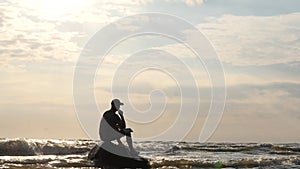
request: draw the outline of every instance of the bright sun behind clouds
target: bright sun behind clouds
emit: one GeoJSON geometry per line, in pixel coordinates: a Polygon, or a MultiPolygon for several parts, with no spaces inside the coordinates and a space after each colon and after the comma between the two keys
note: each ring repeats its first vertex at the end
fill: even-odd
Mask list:
{"type": "Polygon", "coordinates": [[[40,1],[32,0],[25,0],[18,2],[23,6],[25,6],[29,9],[33,10],[33,12],[38,12],[38,13],[42,18],[55,19],[62,19],[63,16],[78,13],[80,13],[84,7],[88,6],[90,4],[91,0],[38,0],[40,1]]]}

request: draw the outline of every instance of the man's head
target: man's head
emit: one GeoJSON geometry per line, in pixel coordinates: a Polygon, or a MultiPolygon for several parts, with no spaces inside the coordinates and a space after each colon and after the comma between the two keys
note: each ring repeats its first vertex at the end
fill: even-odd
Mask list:
{"type": "Polygon", "coordinates": [[[114,109],[119,110],[121,105],[124,105],[124,103],[123,103],[118,99],[113,99],[111,102],[112,109],[113,107],[114,109]]]}

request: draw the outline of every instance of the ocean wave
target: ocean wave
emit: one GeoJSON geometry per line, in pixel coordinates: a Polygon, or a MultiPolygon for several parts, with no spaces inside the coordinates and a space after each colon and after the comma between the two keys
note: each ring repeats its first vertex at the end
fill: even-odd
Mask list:
{"type": "Polygon", "coordinates": [[[83,145],[79,144],[75,141],[44,140],[22,139],[13,139],[9,140],[5,139],[6,140],[0,140],[0,155],[3,156],[24,156],[45,155],[60,155],[77,154],[84,153],[88,152],[93,145],[83,145]]]}
{"type": "Polygon", "coordinates": [[[234,143],[187,143],[183,142],[176,145],[166,151],[166,153],[173,153],[181,151],[190,151],[188,152],[195,151],[216,152],[241,152],[251,154],[256,154],[260,152],[264,153],[283,155],[291,155],[298,154],[300,153],[300,149],[299,144],[286,144],[282,145],[278,144],[262,143],[246,143],[242,144],[234,143]]]}
{"type": "MultiPolygon", "coordinates": [[[[275,144],[265,143],[261,144],[255,143],[194,143],[182,142],[178,143],[174,142],[138,142],[134,144],[139,152],[140,151],[151,154],[160,152],[169,154],[173,154],[185,152],[239,152],[247,154],[263,154],[292,155],[300,155],[300,148],[299,144],[275,144]]],[[[96,143],[96,141],[88,140],[53,140],[23,139],[0,139],[0,156],[22,156],[45,155],[61,155],[76,154],[87,153],[96,143]]]]}
{"type": "MultiPolygon", "coordinates": [[[[135,146],[142,156],[149,159],[152,168],[221,168],[223,167],[232,168],[299,168],[300,164],[300,143],[291,144],[251,143],[203,143],[155,141],[148,141],[146,142],[135,142],[135,146]]],[[[33,139],[0,139],[0,167],[14,168],[18,166],[25,168],[29,168],[32,166],[36,166],[40,168],[71,167],[80,168],[93,167],[93,163],[87,159],[88,153],[97,143],[97,141],[89,140],[65,140],[33,139]]]]}
{"type": "Polygon", "coordinates": [[[299,165],[299,159],[278,158],[274,159],[267,158],[257,159],[253,159],[243,158],[243,159],[227,161],[228,162],[216,161],[208,161],[188,160],[184,159],[176,160],[162,160],[158,162],[151,162],[151,167],[156,168],[166,167],[187,168],[227,168],[225,167],[232,168],[252,168],[259,167],[284,166],[282,165],[288,166],[286,165],[292,166],[299,165]]]}

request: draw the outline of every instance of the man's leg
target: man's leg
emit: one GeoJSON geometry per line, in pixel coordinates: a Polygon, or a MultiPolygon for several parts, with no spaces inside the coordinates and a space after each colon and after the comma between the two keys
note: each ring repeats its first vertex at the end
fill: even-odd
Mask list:
{"type": "Polygon", "coordinates": [[[126,135],[126,141],[130,150],[133,155],[135,155],[139,154],[133,147],[133,143],[131,135],[130,131],[129,133],[126,133],[125,137],[126,135]]]}
{"type": "Polygon", "coordinates": [[[131,151],[132,149],[133,151],[133,142],[131,137],[131,133],[129,133],[125,135],[126,137],[126,141],[131,151]]]}
{"type": "Polygon", "coordinates": [[[117,139],[118,145],[123,145],[123,144],[120,139],[121,138],[117,139]]]}

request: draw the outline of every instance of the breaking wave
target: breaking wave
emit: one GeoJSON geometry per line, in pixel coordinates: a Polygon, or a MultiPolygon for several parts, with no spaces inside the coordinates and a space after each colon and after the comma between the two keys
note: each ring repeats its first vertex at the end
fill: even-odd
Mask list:
{"type": "Polygon", "coordinates": [[[22,139],[13,139],[9,140],[5,139],[6,140],[2,139],[1,141],[0,139],[0,155],[3,156],[24,156],[45,155],[59,155],[78,154],[85,153],[89,151],[91,146],[93,146],[92,144],[90,145],[86,145],[75,142],[79,142],[81,141],[76,141],[54,140],[44,140],[22,139]]]}
{"type": "Polygon", "coordinates": [[[278,166],[279,169],[281,167],[279,166],[284,166],[284,164],[295,165],[299,165],[299,159],[295,158],[280,158],[272,159],[268,158],[256,159],[257,160],[244,158],[245,159],[234,160],[226,162],[218,161],[199,161],[182,159],[178,160],[163,160],[159,162],[152,162],[151,167],[155,168],[166,167],[187,168],[224,168],[228,167],[233,168],[248,168],[263,167],[278,166]]]}
{"type": "Polygon", "coordinates": [[[206,143],[187,143],[183,142],[178,144],[174,146],[170,149],[165,152],[168,153],[173,153],[181,151],[195,151],[216,152],[241,152],[251,154],[256,154],[262,152],[262,153],[277,154],[287,155],[300,154],[300,149],[299,144],[295,143],[296,144],[277,144],[265,143],[261,144],[255,143],[206,143]]]}
{"type": "MultiPolygon", "coordinates": [[[[239,168],[300,168],[300,143],[278,144],[269,143],[265,144],[255,143],[199,143],[193,142],[145,141],[143,142],[137,142],[134,144],[140,155],[150,160],[151,168],[239,168]]],[[[57,167],[73,167],[80,168],[93,167],[93,163],[87,159],[88,153],[97,143],[97,141],[89,140],[60,140],[38,139],[0,139],[0,166],[3,168],[12,168],[19,166],[26,168],[34,166],[38,168],[57,167]]]]}

